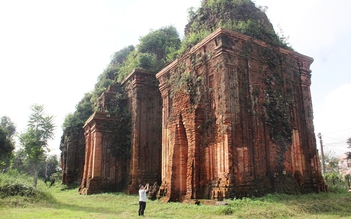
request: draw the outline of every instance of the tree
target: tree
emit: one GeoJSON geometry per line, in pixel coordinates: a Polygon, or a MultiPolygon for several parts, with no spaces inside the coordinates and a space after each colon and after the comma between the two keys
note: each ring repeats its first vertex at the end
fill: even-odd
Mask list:
{"type": "Polygon", "coordinates": [[[16,127],[15,126],[9,117],[5,116],[2,116],[0,120],[0,166],[1,170],[10,166],[10,163],[13,157],[13,152],[15,148],[14,143],[13,137],[16,131],[16,127]]]}
{"type": "Polygon", "coordinates": [[[24,148],[24,150],[27,156],[29,161],[32,165],[34,177],[33,184],[34,188],[37,185],[38,169],[40,162],[44,160],[47,149],[49,139],[53,139],[55,126],[53,120],[53,116],[49,116],[45,115],[44,110],[44,106],[42,105],[35,104],[31,106],[32,112],[29,119],[26,132],[21,134],[19,138],[21,144],[24,148]]]}
{"type": "Polygon", "coordinates": [[[45,160],[39,164],[39,169],[38,176],[41,178],[46,179],[46,180],[50,178],[52,174],[56,173],[58,171],[59,163],[59,162],[56,155],[48,155],[45,160]]]}
{"type": "Polygon", "coordinates": [[[21,148],[15,152],[14,155],[13,162],[11,167],[12,169],[16,169],[19,173],[25,174],[29,174],[31,170],[30,167],[29,160],[26,158],[28,157],[24,149],[25,148],[21,148]]]}
{"type": "MultiPolygon", "coordinates": [[[[145,36],[141,37],[137,46],[137,50],[133,50],[129,49],[130,52],[127,57],[119,67],[117,81],[121,82],[133,69],[140,69],[156,73],[162,69],[165,65],[167,63],[171,61],[175,58],[180,47],[181,42],[178,34],[175,27],[171,26],[167,26],[169,27],[164,27],[157,30],[154,30],[145,36]]],[[[115,63],[113,58],[111,64],[115,63]]]]}
{"type": "Polygon", "coordinates": [[[163,68],[166,61],[173,61],[174,56],[170,58],[172,59],[167,60],[167,55],[170,55],[176,51],[180,48],[181,40],[180,42],[179,36],[175,27],[173,26],[167,26],[169,27],[164,27],[154,31],[152,31],[147,35],[140,38],[140,42],[137,47],[139,52],[142,53],[155,54],[158,61],[161,61],[160,65],[157,70],[161,70],[163,68]]]}
{"type": "MultiPolygon", "coordinates": [[[[45,158],[39,163],[38,170],[38,177],[44,179],[51,179],[53,175],[60,171],[59,162],[57,155],[48,155],[46,156],[44,155],[45,158]]],[[[14,155],[13,161],[11,167],[12,169],[16,169],[19,173],[26,174],[27,174],[31,172],[31,163],[28,158],[28,156],[24,149],[25,148],[21,148],[15,152],[14,155]]]]}
{"type": "Polygon", "coordinates": [[[0,127],[1,127],[7,132],[7,136],[10,140],[13,137],[16,132],[16,127],[9,117],[5,116],[3,116],[2,118],[1,116],[0,123],[0,127]]]}
{"type": "Polygon", "coordinates": [[[2,128],[0,126],[0,164],[1,170],[9,166],[12,155],[12,153],[14,149],[13,143],[5,136],[7,136],[7,132],[2,128]]]}
{"type": "MultiPolygon", "coordinates": [[[[348,147],[349,148],[351,148],[351,139],[350,137],[347,141],[348,147]]],[[[351,159],[351,152],[346,152],[347,157],[345,158],[347,159],[351,159]]]]}
{"type": "Polygon", "coordinates": [[[92,97],[92,93],[90,92],[85,94],[81,101],[76,105],[76,111],[67,115],[66,116],[63,125],[63,129],[65,129],[69,127],[79,127],[80,130],[82,126],[83,126],[86,120],[92,115],[93,111],[93,105],[91,101],[92,97]]]}
{"type": "Polygon", "coordinates": [[[325,159],[326,171],[326,173],[339,173],[339,161],[338,159],[332,151],[326,151],[324,155],[325,159]]]}
{"type": "Polygon", "coordinates": [[[335,186],[336,185],[343,184],[342,179],[342,175],[340,174],[339,161],[338,159],[332,151],[326,151],[324,155],[324,159],[325,163],[326,171],[323,176],[327,184],[335,186]]]}

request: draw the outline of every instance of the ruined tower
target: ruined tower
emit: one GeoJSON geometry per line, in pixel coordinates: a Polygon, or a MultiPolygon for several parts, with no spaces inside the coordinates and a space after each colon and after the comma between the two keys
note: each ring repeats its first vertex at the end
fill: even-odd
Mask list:
{"type": "Polygon", "coordinates": [[[236,197],[257,196],[272,192],[282,192],[286,193],[320,191],[326,189],[321,175],[314,131],[310,84],[311,73],[310,66],[314,59],[295,52],[278,47],[239,33],[219,28],[195,46],[189,52],[166,67],[156,75],[159,80],[163,104],[162,133],[162,183],[159,194],[167,201],[177,201],[202,198],[219,199],[236,197]]]}
{"type": "Polygon", "coordinates": [[[112,84],[100,97],[98,109],[86,122],[84,126],[85,132],[85,161],[83,177],[79,191],[82,194],[91,194],[112,191],[123,191],[126,189],[126,193],[137,193],[139,184],[147,182],[153,183],[155,182],[160,183],[161,143],[161,105],[160,94],[157,86],[158,84],[154,74],[139,70],[134,70],[120,85],[116,84],[112,84]]]}

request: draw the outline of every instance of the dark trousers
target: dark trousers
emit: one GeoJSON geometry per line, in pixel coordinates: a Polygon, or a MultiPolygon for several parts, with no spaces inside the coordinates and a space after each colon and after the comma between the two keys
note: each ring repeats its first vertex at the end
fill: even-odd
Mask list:
{"type": "Polygon", "coordinates": [[[138,211],[139,215],[139,216],[144,215],[144,211],[146,207],[146,202],[140,201],[139,202],[139,213],[138,211]]]}

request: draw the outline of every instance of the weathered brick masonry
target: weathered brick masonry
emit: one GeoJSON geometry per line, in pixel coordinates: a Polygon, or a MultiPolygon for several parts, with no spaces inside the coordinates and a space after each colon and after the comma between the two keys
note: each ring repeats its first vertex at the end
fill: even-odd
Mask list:
{"type": "MultiPolygon", "coordinates": [[[[178,201],[203,198],[218,199],[233,197],[257,196],[272,192],[290,193],[303,192],[317,192],[326,190],[320,169],[313,124],[313,115],[310,88],[311,73],[310,66],[314,59],[295,52],[270,45],[242,34],[223,29],[218,29],[184,55],[160,71],[157,75],[140,70],[135,70],[120,84],[112,84],[101,96],[98,102],[98,110],[85,122],[85,157],[84,169],[79,172],[82,176],[80,194],[87,194],[112,191],[125,191],[129,194],[137,193],[139,183],[161,184],[159,195],[166,201],[178,201]],[[130,117],[130,126],[123,127],[121,115],[113,111],[120,105],[125,105],[130,117]],[[118,99],[120,87],[127,95],[122,99],[118,99]],[[124,141],[130,135],[129,145],[120,146],[120,141],[124,141]]],[[[74,181],[77,167],[83,166],[74,161],[80,153],[73,153],[75,149],[73,145],[79,146],[79,136],[71,136],[61,144],[62,148],[64,179],[68,182],[74,181]]]]}
{"type": "Polygon", "coordinates": [[[80,183],[82,178],[82,174],[84,165],[84,155],[85,147],[84,134],[84,130],[80,127],[69,127],[65,129],[62,137],[60,145],[61,155],[62,180],[62,184],[73,184],[80,183]]]}
{"type": "Polygon", "coordinates": [[[155,76],[160,82],[160,89],[163,102],[162,121],[162,183],[159,194],[167,201],[180,201],[186,199],[208,198],[215,199],[260,195],[270,192],[282,192],[286,193],[320,191],[327,190],[321,174],[314,132],[310,84],[311,72],[309,68],[314,59],[295,52],[272,46],[242,34],[223,29],[218,29],[194,47],[189,52],[166,67],[155,76]]]}
{"type": "Polygon", "coordinates": [[[148,183],[152,184],[156,182],[159,184],[161,183],[161,173],[160,169],[161,161],[161,135],[162,103],[160,93],[158,89],[158,82],[154,75],[141,70],[134,70],[122,83],[125,87],[128,93],[129,107],[131,113],[132,125],[131,156],[130,175],[130,179],[128,184],[127,193],[134,194],[138,192],[140,183],[148,183]]]}
{"type": "Polygon", "coordinates": [[[121,128],[127,129],[131,129],[131,143],[125,147],[116,147],[121,142],[115,142],[126,136],[117,136],[127,134],[118,132],[117,123],[121,122],[120,115],[112,113],[113,109],[119,104],[123,103],[116,101],[116,95],[121,95],[116,92],[116,84],[112,84],[100,97],[100,102],[99,111],[95,112],[87,121],[84,126],[86,143],[85,154],[85,162],[82,182],[79,190],[81,194],[91,194],[110,191],[122,191],[126,189],[126,193],[137,193],[138,189],[138,184],[147,182],[160,184],[161,142],[161,101],[156,79],[155,74],[151,74],[141,70],[134,70],[122,83],[123,88],[127,94],[126,103],[127,109],[131,117],[131,127],[126,126],[121,128]]]}

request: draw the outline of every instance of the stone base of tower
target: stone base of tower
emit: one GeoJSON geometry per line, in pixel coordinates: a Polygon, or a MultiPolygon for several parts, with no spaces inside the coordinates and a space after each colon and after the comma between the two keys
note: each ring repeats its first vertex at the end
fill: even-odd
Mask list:
{"type": "Polygon", "coordinates": [[[126,194],[138,194],[139,186],[140,182],[139,184],[136,178],[132,176],[130,182],[127,187],[126,190],[126,194]]]}
{"type": "Polygon", "coordinates": [[[103,188],[101,188],[102,182],[101,178],[91,178],[93,179],[88,179],[87,183],[82,183],[82,184],[79,189],[79,194],[86,195],[93,194],[97,194],[103,192],[103,188]]]}

